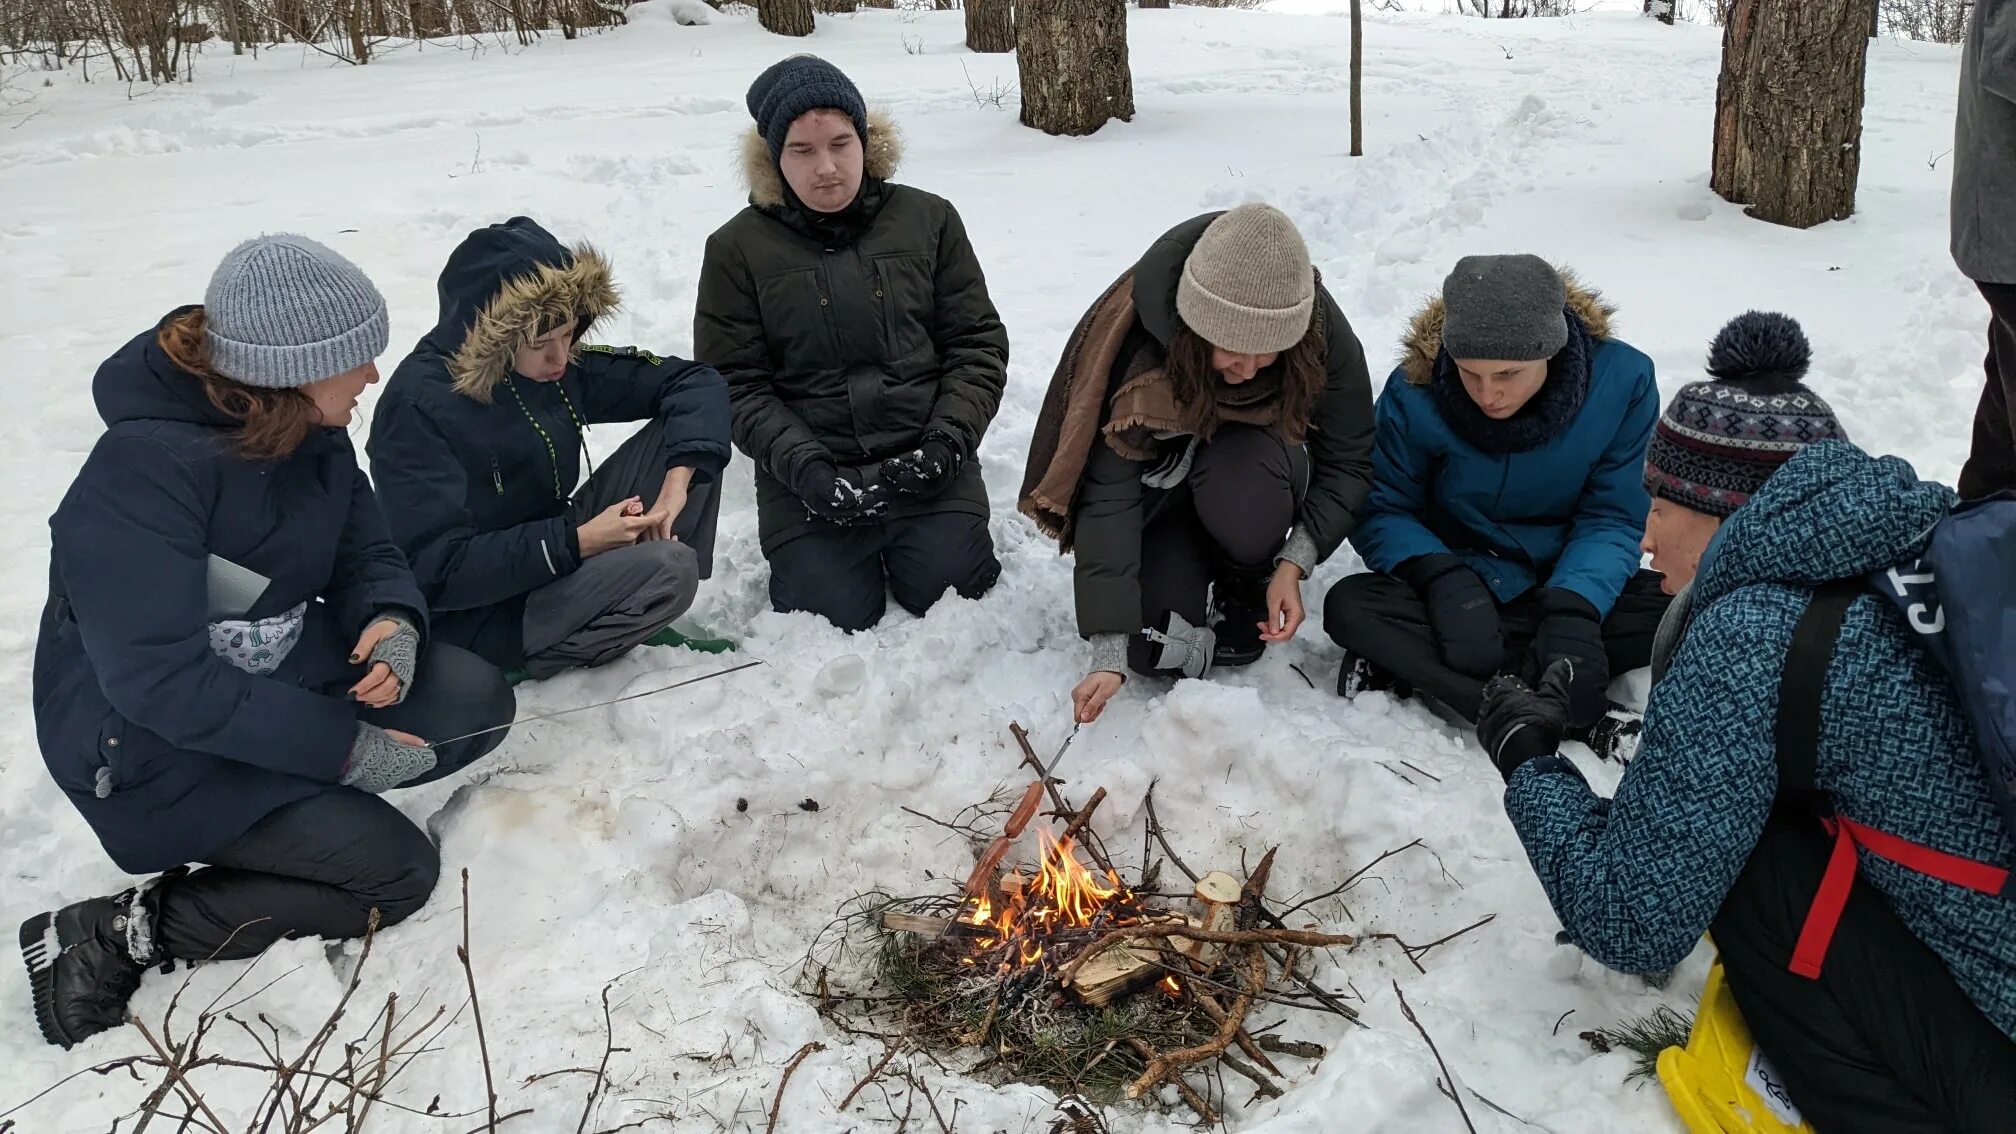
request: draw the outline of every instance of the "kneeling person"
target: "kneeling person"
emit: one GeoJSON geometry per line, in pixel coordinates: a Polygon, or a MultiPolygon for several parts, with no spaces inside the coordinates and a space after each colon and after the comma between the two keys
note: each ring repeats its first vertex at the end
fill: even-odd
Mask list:
{"type": "Polygon", "coordinates": [[[684,642],[669,626],[693,602],[699,580],[709,577],[719,498],[718,478],[729,458],[729,412],[724,383],[711,368],[636,350],[579,345],[595,322],[615,309],[618,297],[607,261],[586,244],[568,249],[531,219],[520,217],[473,232],[452,255],[440,279],[440,321],[396,370],[374,414],[368,451],[388,520],[433,608],[437,634],[533,679],[612,661],[640,644],[684,642]],[[646,423],[578,487],[589,424],[646,423]]]}
{"type": "Polygon", "coordinates": [[[1506,678],[1488,692],[1478,733],[1506,780],[1505,809],[1569,938],[1605,966],[1642,975],[1668,972],[1709,932],[1739,1013],[1805,1118],[1822,1134],[1935,1131],[1992,1134],[2016,1129],[2016,901],[1961,879],[2016,864],[2016,841],[2001,820],[1957,689],[1896,607],[1862,581],[1918,559],[1956,496],[1895,457],[1873,457],[1847,443],[1829,407],[1805,386],[1806,339],[1788,318],[1750,314],[1725,329],[1710,363],[1716,379],[1683,387],[1662,417],[1643,475],[1654,497],[1645,546],[1680,597],[1661,628],[1641,746],[1612,799],[1600,799],[1556,746],[1565,731],[1568,693],[1553,672],[1534,691],[1506,678]],[[1825,630],[1811,616],[1825,611],[1838,621],[1825,630]]]}
{"type": "Polygon", "coordinates": [[[734,407],[735,443],[754,460],[760,539],[771,569],[770,596],[776,610],[812,612],[851,632],[879,623],[891,592],[904,609],[921,616],[949,589],[972,599],[989,591],[1001,571],[988,528],[988,499],[976,451],[1000,404],[1008,354],[1007,337],[958,214],[947,200],[891,181],[901,148],[890,122],[869,114],[854,83],[824,60],[800,55],[771,66],[751,86],[746,103],[757,123],[744,152],[750,205],[708,239],[695,310],[694,352],[726,374],[734,407]]]}

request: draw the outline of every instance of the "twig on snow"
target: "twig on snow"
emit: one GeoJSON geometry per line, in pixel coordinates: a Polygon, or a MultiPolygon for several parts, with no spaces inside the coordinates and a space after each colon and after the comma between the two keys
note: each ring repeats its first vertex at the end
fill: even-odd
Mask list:
{"type": "Polygon", "coordinates": [[[774,1134],[778,1124],[782,1099],[789,1082],[801,1063],[812,1055],[825,1050],[824,1044],[817,1041],[811,1041],[801,1047],[783,1070],[768,1116],[766,1134],[774,1134]]]}
{"type": "Polygon", "coordinates": [[[1392,985],[1404,1016],[1417,1030],[1429,1048],[1441,1071],[1442,1079],[1450,1085],[1443,1091],[1456,1105],[1469,1134],[1476,1134],[1476,1128],[1469,1115],[1465,1106],[1456,1090],[1456,1083],[1432,1038],[1405,998],[1396,979],[1392,985]]]}
{"type": "Polygon", "coordinates": [[[486,1094],[487,1130],[494,1131],[501,1122],[497,1112],[498,1097],[494,1085],[494,1078],[473,970],[470,957],[469,902],[469,873],[466,867],[461,870],[463,904],[462,913],[462,943],[458,946],[456,954],[464,970],[470,994],[471,1008],[483,1066],[486,1094]]]}

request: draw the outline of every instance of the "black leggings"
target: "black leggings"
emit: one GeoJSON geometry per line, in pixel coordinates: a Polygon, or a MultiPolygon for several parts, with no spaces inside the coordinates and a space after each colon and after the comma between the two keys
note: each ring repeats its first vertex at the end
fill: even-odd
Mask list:
{"type": "MultiPolygon", "coordinates": [[[[386,927],[407,918],[427,901],[439,874],[439,854],[428,835],[382,797],[339,786],[332,786],[274,811],[229,845],[208,857],[205,869],[163,876],[153,896],[158,942],[168,957],[191,960],[253,957],[281,938],[311,936],[338,939],[362,936],[374,907],[386,927]]],[[[516,708],[514,696],[497,670],[471,653],[436,643],[423,652],[411,696],[400,705],[361,714],[372,723],[438,742],[511,721],[516,708]]],[[[506,734],[502,731],[441,745],[435,769],[406,787],[447,777],[495,749],[506,734]]]]}
{"type": "MultiPolygon", "coordinates": [[[[1443,660],[1424,601],[1410,585],[1390,575],[1369,572],[1348,576],[1332,587],[1324,602],[1324,628],[1330,637],[1347,650],[1388,671],[1465,720],[1475,723],[1485,681],[1456,671],[1443,660]]],[[[1671,599],[1661,591],[1661,575],[1641,570],[1628,581],[1601,629],[1612,676],[1649,665],[1657,627],[1671,599]]],[[[1506,648],[1506,664],[1516,669],[1537,632],[1541,616],[1537,590],[1500,606],[1501,627],[1506,648]]]]}
{"type": "Polygon", "coordinates": [[[1938,956],[1912,934],[1874,887],[1858,876],[1817,981],[1793,974],[1786,967],[1826,866],[1830,844],[1814,819],[1775,814],[1711,926],[1730,989],[1758,1046],[1777,1069],[1795,1103],[1819,1134],[2005,1134],[2016,1129],[2016,1045],[1972,1004],[1938,956]]]}
{"type": "Polygon", "coordinates": [[[2016,285],[1983,283],[1977,285],[1991,308],[1983,392],[1974,422],[1971,452],[1958,480],[1959,493],[1969,500],[2016,487],[2016,285]]]}
{"type": "MultiPolygon", "coordinates": [[[[1143,530],[1139,577],[1143,626],[1167,631],[1173,613],[1195,627],[1208,624],[1213,586],[1237,583],[1262,587],[1294,521],[1308,466],[1301,447],[1291,447],[1272,430],[1242,425],[1221,427],[1211,442],[1198,444],[1184,484],[1144,504],[1150,516],[1143,530]]],[[[1129,667],[1145,676],[1173,676],[1154,667],[1162,647],[1140,634],[1129,635],[1129,667]]],[[[1255,623],[1265,612],[1254,612],[1255,623]]]]}

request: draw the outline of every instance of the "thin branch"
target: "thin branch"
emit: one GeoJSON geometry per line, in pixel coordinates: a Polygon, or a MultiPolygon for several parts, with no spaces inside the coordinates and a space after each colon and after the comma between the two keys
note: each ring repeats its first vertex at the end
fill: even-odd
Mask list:
{"type": "Polygon", "coordinates": [[[1391,983],[1404,1016],[1415,1027],[1426,1043],[1440,1068],[1443,1079],[1450,1085],[1446,1093],[1456,1105],[1469,1134],[1476,1134],[1476,1129],[1456,1088],[1456,1081],[1428,1032],[1406,1000],[1396,979],[1391,983]]]}
{"type": "Polygon", "coordinates": [[[1284,918],[1290,917],[1314,904],[1342,894],[1354,885],[1359,879],[1385,861],[1409,850],[1423,846],[1423,839],[1417,838],[1405,845],[1388,850],[1349,876],[1339,885],[1287,908],[1279,915],[1284,918]]]}
{"type": "Polygon", "coordinates": [[[488,1117],[488,1130],[493,1131],[504,1120],[499,1118],[497,1111],[498,1097],[495,1090],[493,1073],[470,954],[469,907],[469,873],[466,867],[461,870],[462,896],[462,942],[457,949],[457,956],[464,970],[470,994],[472,1011],[483,1067],[486,1091],[486,1109],[488,1117]]]}
{"type": "Polygon", "coordinates": [[[224,1134],[229,1128],[211,1109],[203,1098],[185,1078],[186,1068],[179,1063],[180,1050],[173,1056],[165,1049],[139,1017],[135,1015],[128,1018],[166,1066],[170,1082],[175,1088],[196,1110],[200,1110],[219,1134],[224,1134]]]}
{"type": "Polygon", "coordinates": [[[802,1046],[787,1065],[782,1074],[768,1116],[767,1134],[774,1134],[778,1124],[782,1099],[789,1082],[801,1063],[814,1054],[825,1050],[824,1044],[817,1041],[811,1041],[802,1046]]]}
{"type": "Polygon", "coordinates": [[[837,1112],[844,1114],[857,1096],[871,1083],[877,1080],[883,1071],[898,1052],[899,1048],[892,1042],[881,1059],[872,1065],[867,1075],[853,1086],[837,1107],[837,1112]]]}

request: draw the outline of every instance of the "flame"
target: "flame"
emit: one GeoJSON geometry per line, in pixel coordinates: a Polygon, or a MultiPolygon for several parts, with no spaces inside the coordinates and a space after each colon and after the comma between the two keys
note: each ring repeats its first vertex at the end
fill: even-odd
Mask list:
{"type": "Polygon", "coordinates": [[[1118,878],[1109,874],[1103,881],[1078,861],[1072,840],[1057,840],[1048,830],[1039,829],[1039,860],[1035,877],[1024,881],[1018,871],[1003,887],[1003,900],[998,907],[987,895],[976,897],[960,919],[967,924],[986,927],[990,933],[976,941],[977,951],[983,952],[1007,941],[1015,944],[1015,963],[1026,966],[1040,963],[1046,954],[1046,943],[1057,930],[1092,926],[1098,913],[1128,892],[1118,878]]]}
{"type": "Polygon", "coordinates": [[[1165,976],[1159,983],[1159,987],[1172,996],[1180,996],[1182,992],[1181,986],[1173,976],[1165,976]]]}

